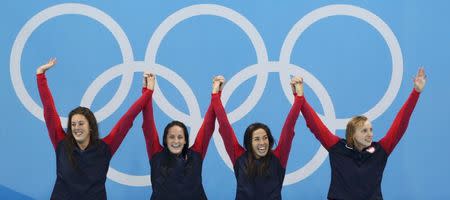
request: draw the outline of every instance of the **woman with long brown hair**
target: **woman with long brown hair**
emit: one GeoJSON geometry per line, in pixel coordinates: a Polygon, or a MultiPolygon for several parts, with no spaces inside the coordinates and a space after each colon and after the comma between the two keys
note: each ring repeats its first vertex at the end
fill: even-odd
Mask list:
{"type": "Polygon", "coordinates": [[[71,199],[75,200],[86,199],[107,199],[105,187],[106,176],[111,158],[118,148],[132,125],[134,119],[141,111],[145,103],[149,101],[150,97],[150,91],[145,88],[143,94],[119,120],[107,136],[102,139],[99,138],[98,124],[94,115],[89,108],[82,107],[78,107],[70,112],[68,119],[67,131],[63,130],[60,119],[55,107],[52,95],[48,86],[45,72],[56,64],[56,59],[51,59],[48,63],[41,66],[37,69],[37,81],[39,92],[43,106],[45,122],[47,127],[49,136],[56,153],[57,176],[51,197],[51,199],[71,199]]]}
{"type": "MultiPolygon", "coordinates": [[[[215,112],[220,125],[219,131],[224,143],[227,152],[232,162],[237,183],[236,196],[235,198],[239,200],[256,199],[281,199],[281,191],[286,171],[286,168],[293,138],[295,125],[303,103],[303,88],[299,87],[303,80],[297,76],[291,79],[291,87],[295,99],[291,109],[285,121],[277,147],[273,151],[274,139],[268,126],[262,123],[254,123],[248,126],[244,135],[244,148],[239,144],[233,129],[230,124],[220,98],[214,99],[213,103],[215,112]]],[[[219,75],[222,85],[224,84],[224,78],[219,75]]]]}

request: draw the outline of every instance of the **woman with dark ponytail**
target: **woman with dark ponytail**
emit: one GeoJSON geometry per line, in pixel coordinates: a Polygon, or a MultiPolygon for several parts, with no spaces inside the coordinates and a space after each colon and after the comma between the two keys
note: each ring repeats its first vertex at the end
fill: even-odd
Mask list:
{"type": "MultiPolygon", "coordinates": [[[[172,200],[185,199],[200,200],[207,199],[202,183],[202,168],[203,160],[206,154],[210,139],[214,131],[216,117],[211,104],[206,113],[201,127],[198,133],[194,144],[189,149],[189,135],[186,127],[181,121],[172,121],[165,127],[163,137],[163,145],[160,144],[153,114],[153,106],[150,98],[143,109],[143,123],[142,127],[146,142],[147,152],[151,168],[152,193],[151,200],[172,200]]],[[[220,98],[220,93],[221,89],[219,80],[213,79],[212,101],[220,98]]],[[[145,74],[149,77],[144,85],[149,85],[150,95],[152,96],[156,77],[152,74],[145,74]]]]}
{"type": "MultiPolygon", "coordinates": [[[[244,148],[239,144],[236,138],[234,131],[229,122],[220,98],[213,100],[214,110],[220,125],[219,130],[227,152],[232,162],[236,179],[237,179],[236,199],[240,200],[259,199],[281,199],[281,191],[286,169],[289,154],[294,134],[294,129],[303,101],[303,88],[299,86],[302,84],[302,79],[298,77],[294,77],[291,81],[291,86],[295,99],[291,109],[285,121],[277,147],[273,151],[274,139],[267,125],[260,123],[254,123],[248,126],[244,135],[244,148]]],[[[224,82],[224,78],[219,76],[222,86],[224,82]]]]}
{"type": "Polygon", "coordinates": [[[94,115],[88,108],[82,107],[78,107],[71,111],[68,118],[67,133],[63,130],[59,116],[56,110],[52,96],[46,80],[45,72],[56,64],[56,59],[51,59],[48,63],[41,66],[37,70],[37,82],[40,96],[43,106],[44,116],[50,139],[55,150],[57,166],[56,181],[51,195],[51,199],[77,200],[92,199],[107,199],[105,187],[106,176],[109,166],[110,161],[131,127],[134,119],[141,111],[145,103],[149,101],[150,97],[150,92],[147,88],[142,95],[121,118],[116,124],[108,135],[102,139],[99,138],[98,124],[94,115]]]}

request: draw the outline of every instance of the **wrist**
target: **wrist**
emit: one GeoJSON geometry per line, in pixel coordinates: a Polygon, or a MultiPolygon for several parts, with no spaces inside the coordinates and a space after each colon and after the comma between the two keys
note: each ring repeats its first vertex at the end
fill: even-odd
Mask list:
{"type": "Polygon", "coordinates": [[[219,87],[213,87],[212,92],[214,94],[218,93],[220,91],[219,87]]]}
{"type": "Polygon", "coordinates": [[[41,74],[45,73],[45,70],[44,70],[40,68],[39,67],[36,71],[36,74],[41,74]]]}
{"type": "Polygon", "coordinates": [[[421,93],[423,90],[423,88],[421,89],[417,87],[414,87],[414,89],[417,93],[421,93]]]}

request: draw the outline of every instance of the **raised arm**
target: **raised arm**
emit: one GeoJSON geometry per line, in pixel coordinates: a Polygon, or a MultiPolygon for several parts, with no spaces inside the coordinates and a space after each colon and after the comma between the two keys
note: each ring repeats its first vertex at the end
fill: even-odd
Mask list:
{"type": "Polygon", "coordinates": [[[293,91],[295,98],[294,102],[290,111],[283,126],[281,134],[278,145],[274,151],[274,155],[278,157],[283,167],[286,168],[287,163],[292,143],[292,140],[295,134],[295,125],[299,115],[301,107],[304,101],[303,92],[303,79],[299,77],[293,77],[291,81],[291,87],[293,91]]]}
{"type": "Polygon", "coordinates": [[[64,139],[65,133],[62,127],[60,119],[55,107],[53,98],[47,83],[47,78],[46,80],[45,72],[56,64],[56,59],[52,57],[49,62],[39,67],[36,72],[37,76],[37,83],[40,96],[43,107],[44,117],[50,139],[53,145],[54,149],[56,149],[57,145],[60,141],[64,139]]]}
{"type": "Polygon", "coordinates": [[[141,96],[128,110],[120,119],[116,124],[111,131],[103,140],[109,146],[111,151],[111,155],[115,155],[114,154],[119,147],[129,130],[132,126],[134,120],[138,114],[142,111],[144,106],[151,98],[152,91],[150,89],[146,88],[141,96]]]}
{"type": "Polygon", "coordinates": [[[409,120],[411,116],[420,95],[426,83],[426,75],[424,69],[420,67],[419,71],[414,79],[414,88],[409,97],[396,116],[394,121],[387,133],[379,142],[382,147],[387,153],[389,155],[393,150],[400,140],[405,132],[409,123],[409,120]]]}
{"type": "MultiPolygon", "coordinates": [[[[340,138],[335,135],[332,134],[329,130],[323,123],[320,118],[314,110],[308,103],[305,98],[304,100],[303,98],[304,102],[301,108],[301,111],[305,119],[306,123],[307,126],[322,145],[322,146],[328,150],[340,140],[340,138]]],[[[303,86],[301,91],[302,97],[303,95],[303,86]]]]}
{"type": "Polygon", "coordinates": [[[206,113],[201,127],[197,135],[194,145],[192,146],[192,150],[193,150],[201,154],[203,160],[204,156],[205,157],[210,140],[215,129],[215,121],[216,117],[213,106],[213,99],[215,98],[219,98],[220,100],[220,91],[222,90],[222,86],[225,79],[221,76],[216,76],[213,80],[212,89],[211,100],[210,104],[206,113]]]}
{"type": "MultiPolygon", "coordinates": [[[[228,120],[227,115],[221,101],[220,97],[221,91],[219,91],[217,95],[213,95],[212,100],[213,107],[219,123],[219,132],[224,142],[225,147],[228,154],[234,166],[235,162],[239,156],[241,156],[245,151],[245,150],[238,142],[236,136],[232,127],[228,120]]],[[[221,87],[219,88],[222,88],[224,84],[224,80],[222,76],[221,87]]]]}
{"type": "Polygon", "coordinates": [[[152,97],[154,89],[155,81],[155,74],[144,73],[144,81],[143,94],[146,90],[147,87],[150,91],[150,100],[145,103],[143,110],[143,120],[142,129],[144,134],[147,153],[149,160],[157,153],[163,150],[163,148],[160,143],[159,140],[154,118],[153,111],[152,97]]]}

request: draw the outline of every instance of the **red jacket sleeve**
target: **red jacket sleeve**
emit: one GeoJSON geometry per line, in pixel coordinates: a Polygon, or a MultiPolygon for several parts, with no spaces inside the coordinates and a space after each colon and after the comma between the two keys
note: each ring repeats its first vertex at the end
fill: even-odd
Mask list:
{"type": "Polygon", "coordinates": [[[236,136],[232,127],[228,120],[225,110],[223,106],[220,98],[220,94],[219,94],[212,97],[213,105],[213,107],[219,123],[219,132],[224,142],[225,147],[228,154],[234,166],[235,163],[238,157],[239,158],[245,151],[245,150],[238,142],[236,138],[236,136]]]}
{"type": "Polygon", "coordinates": [[[201,127],[196,137],[194,144],[191,149],[201,154],[203,160],[205,157],[209,143],[215,128],[215,120],[216,116],[213,107],[212,100],[215,96],[219,96],[219,94],[212,94],[211,100],[210,104],[206,113],[201,127]]]}
{"type": "Polygon", "coordinates": [[[146,102],[148,102],[151,96],[151,91],[147,89],[142,95],[128,110],[120,119],[116,124],[111,131],[103,140],[109,146],[111,151],[111,155],[115,155],[114,154],[122,142],[129,130],[132,126],[133,122],[136,117],[142,110],[146,102]]]}
{"type": "Polygon", "coordinates": [[[391,153],[402,137],[406,130],[411,116],[420,95],[421,94],[413,89],[409,97],[398,113],[393,123],[387,133],[379,142],[382,147],[387,153],[388,155],[391,153]]]}
{"type": "Polygon", "coordinates": [[[301,107],[301,111],[306,121],[306,125],[323,146],[328,150],[337,143],[340,139],[338,136],[332,134],[329,130],[323,123],[319,117],[313,109],[308,103],[305,98],[303,106],[301,107]]]}
{"type": "Polygon", "coordinates": [[[37,75],[37,83],[40,96],[43,107],[44,117],[50,139],[53,145],[54,149],[56,149],[57,145],[60,141],[64,139],[65,133],[61,125],[60,119],[55,107],[53,98],[50,91],[48,86],[46,77],[44,73],[37,75]]]}
{"type": "MultiPolygon", "coordinates": [[[[147,150],[147,154],[150,161],[152,157],[152,156],[157,153],[163,150],[163,148],[160,143],[159,141],[158,134],[156,128],[153,112],[153,107],[152,100],[153,90],[150,90],[150,99],[146,102],[145,103],[143,110],[143,122],[142,127],[145,139],[146,146],[147,150]]],[[[145,90],[147,89],[143,89],[143,93],[145,90]]]]}
{"type": "Polygon", "coordinates": [[[295,125],[299,115],[300,111],[301,108],[304,101],[304,97],[302,96],[300,97],[294,94],[295,96],[294,104],[293,104],[291,109],[285,121],[281,134],[278,145],[274,151],[274,155],[279,158],[280,161],[283,168],[286,168],[287,163],[292,143],[292,140],[295,134],[295,125]]]}

